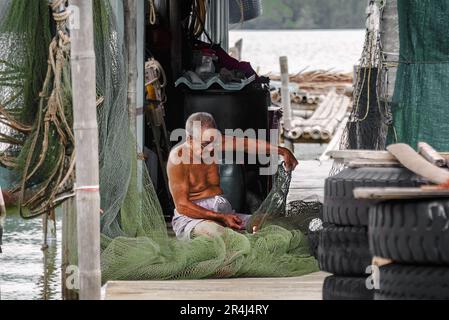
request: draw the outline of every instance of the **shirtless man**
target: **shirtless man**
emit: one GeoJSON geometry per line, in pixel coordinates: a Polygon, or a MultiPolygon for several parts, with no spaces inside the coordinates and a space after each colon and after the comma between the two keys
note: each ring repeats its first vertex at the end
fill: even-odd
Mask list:
{"type": "MultiPolygon", "coordinates": [[[[236,230],[241,230],[245,229],[250,216],[235,213],[229,201],[223,197],[223,191],[220,186],[219,167],[217,163],[210,164],[205,162],[202,156],[206,148],[210,148],[215,142],[213,136],[217,132],[215,120],[209,113],[198,113],[191,116],[187,121],[186,126],[187,138],[185,143],[173,149],[170,155],[167,167],[170,188],[176,208],[172,223],[173,228],[178,238],[184,240],[188,240],[198,236],[205,235],[213,236],[222,234],[226,227],[236,230]],[[200,124],[200,132],[194,132],[194,124],[200,124]],[[182,158],[185,159],[189,161],[178,161],[182,158]]],[[[265,150],[267,154],[280,154],[284,158],[286,170],[293,170],[298,164],[297,160],[289,150],[281,147],[275,147],[264,141],[225,136],[221,136],[223,151],[234,151],[265,150]]]]}

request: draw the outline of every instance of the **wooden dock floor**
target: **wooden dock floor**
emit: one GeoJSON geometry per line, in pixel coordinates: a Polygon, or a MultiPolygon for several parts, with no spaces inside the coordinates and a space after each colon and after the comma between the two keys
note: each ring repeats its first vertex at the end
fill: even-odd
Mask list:
{"type": "Polygon", "coordinates": [[[120,282],[109,282],[105,288],[105,299],[108,300],[322,300],[322,288],[324,280],[329,274],[319,272],[312,274],[295,278],[252,278],[236,279],[202,280],[164,281],[142,281],[120,282]]]}
{"type": "Polygon", "coordinates": [[[317,160],[313,161],[300,161],[299,165],[293,173],[289,196],[288,197],[288,202],[300,200],[318,201],[323,202],[324,198],[324,189],[325,179],[328,177],[333,165],[333,161],[325,161],[321,162],[317,160]]]}

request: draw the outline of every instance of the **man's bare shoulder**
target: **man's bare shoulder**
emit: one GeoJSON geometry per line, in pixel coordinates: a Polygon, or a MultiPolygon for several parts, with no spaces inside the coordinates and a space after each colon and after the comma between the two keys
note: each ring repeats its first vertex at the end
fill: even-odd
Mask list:
{"type": "Polygon", "coordinates": [[[170,169],[175,168],[181,169],[186,167],[186,163],[187,163],[184,158],[187,154],[187,148],[185,144],[181,145],[177,146],[172,149],[169,156],[167,165],[169,170],[170,169]]]}

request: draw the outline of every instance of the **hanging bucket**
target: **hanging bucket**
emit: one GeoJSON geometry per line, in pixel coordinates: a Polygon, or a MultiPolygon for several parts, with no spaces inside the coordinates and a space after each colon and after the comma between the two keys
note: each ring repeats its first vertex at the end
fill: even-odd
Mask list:
{"type": "Polygon", "coordinates": [[[230,19],[230,23],[233,24],[239,23],[251,20],[257,18],[263,14],[263,5],[262,0],[229,0],[230,19]]]}

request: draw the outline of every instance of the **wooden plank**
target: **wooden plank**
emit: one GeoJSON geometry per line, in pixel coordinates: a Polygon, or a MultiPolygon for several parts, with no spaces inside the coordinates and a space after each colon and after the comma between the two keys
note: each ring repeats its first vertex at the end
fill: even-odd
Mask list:
{"type": "Polygon", "coordinates": [[[349,161],[350,160],[364,159],[369,160],[382,160],[391,161],[396,159],[390,152],[386,151],[361,150],[335,150],[333,151],[329,151],[327,154],[330,158],[349,161]]]}
{"type": "Polygon", "coordinates": [[[187,299],[192,300],[321,300],[323,283],[328,274],[319,272],[301,277],[289,278],[250,278],[228,279],[194,280],[172,281],[152,281],[108,282],[105,288],[105,300],[183,300],[187,299]]]}
{"type": "Polygon", "coordinates": [[[404,166],[397,161],[395,160],[371,160],[359,159],[357,160],[352,160],[347,163],[348,168],[354,168],[373,167],[402,167],[404,166]]]}
{"type": "Polygon", "coordinates": [[[354,191],[354,197],[357,199],[382,200],[391,200],[412,199],[416,199],[435,198],[439,197],[444,198],[449,197],[449,190],[444,190],[433,188],[356,188],[354,191]]]}
{"type": "MultiPolygon", "coordinates": [[[[397,161],[394,155],[393,155],[388,151],[359,150],[331,150],[325,152],[323,156],[319,160],[328,158],[336,160],[343,160],[347,162],[354,160],[367,160],[390,161],[397,161]]],[[[445,159],[449,166],[449,152],[439,152],[438,154],[445,159]]]]}

